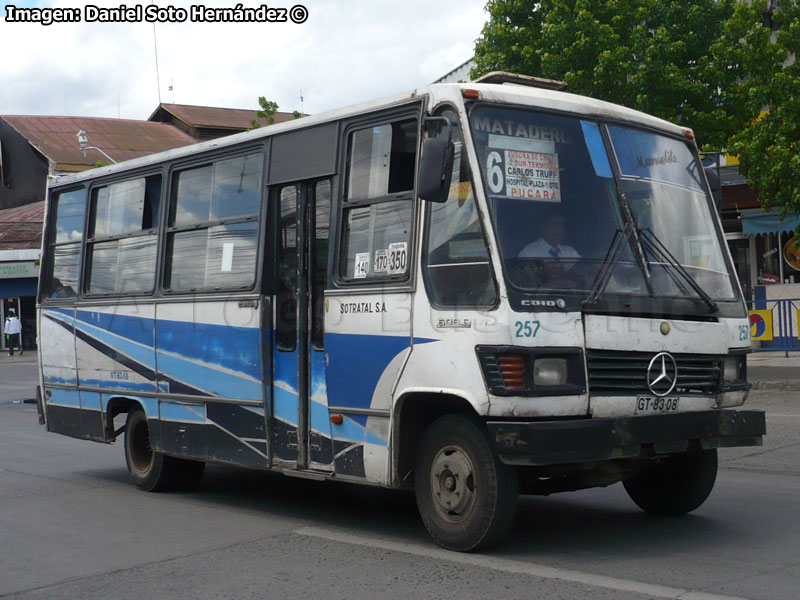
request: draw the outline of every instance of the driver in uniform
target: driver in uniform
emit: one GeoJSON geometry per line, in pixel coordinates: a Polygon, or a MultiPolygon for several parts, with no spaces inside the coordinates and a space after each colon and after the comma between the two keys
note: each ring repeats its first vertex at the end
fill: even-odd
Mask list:
{"type": "Polygon", "coordinates": [[[525,246],[519,253],[519,258],[538,258],[543,260],[546,275],[550,278],[562,276],[573,267],[575,263],[582,256],[571,246],[562,244],[565,234],[566,222],[564,216],[559,212],[550,212],[540,222],[540,237],[535,241],[525,246]]]}

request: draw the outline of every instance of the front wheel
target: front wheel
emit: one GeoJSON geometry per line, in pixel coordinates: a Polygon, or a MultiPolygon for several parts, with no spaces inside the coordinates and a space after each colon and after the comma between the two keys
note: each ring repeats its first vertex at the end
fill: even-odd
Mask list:
{"type": "Polygon", "coordinates": [[[437,543],[447,549],[459,551],[472,551],[497,541],[506,535],[515,518],[518,496],[518,477],[516,471],[500,462],[492,448],[483,427],[475,420],[462,415],[445,415],[430,425],[422,439],[415,469],[415,492],[419,512],[428,531],[437,543]]]}
{"type": "Polygon", "coordinates": [[[687,453],[669,456],[639,475],[623,482],[625,489],[633,501],[645,512],[656,515],[679,515],[691,512],[703,504],[710,494],[714,486],[718,467],[718,461],[716,448],[695,453],[687,453]]]}
{"type": "Polygon", "coordinates": [[[125,431],[125,456],[129,472],[137,487],[146,491],[164,491],[170,489],[183,489],[194,485],[202,476],[205,466],[205,462],[175,458],[153,450],[151,446],[147,417],[141,409],[128,412],[125,431]]]}

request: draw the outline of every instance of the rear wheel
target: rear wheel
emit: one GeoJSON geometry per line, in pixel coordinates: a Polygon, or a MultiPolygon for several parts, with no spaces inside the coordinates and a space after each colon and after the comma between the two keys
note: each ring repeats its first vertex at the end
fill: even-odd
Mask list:
{"type": "Polygon", "coordinates": [[[137,487],[146,491],[163,491],[169,489],[184,489],[197,483],[202,475],[205,467],[203,462],[177,458],[165,455],[152,449],[150,441],[149,427],[145,413],[139,408],[128,413],[125,432],[125,456],[129,472],[137,487]]]}
{"type": "Polygon", "coordinates": [[[460,551],[472,551],[497,541],[506,535],[515,518],[518,496],[518,479],[516,471],[500,462],[493,450],[481,423],[462,415],[447,415],[434,422],[423,436],[415,468],[415,491],[419,512],[428,531],[438,544],[445,548],[460,551]]]}
{"type": "Polygon", "coordinates": [[[718,467],[717,450],[713,449],[700,452],[674,455],[664,459],[640,475],[624,481],[624,486],[631,499],[645,512],[656,515],[680,515],[693,511],[703,504],[710,494],[714,486],[718,467]]]}

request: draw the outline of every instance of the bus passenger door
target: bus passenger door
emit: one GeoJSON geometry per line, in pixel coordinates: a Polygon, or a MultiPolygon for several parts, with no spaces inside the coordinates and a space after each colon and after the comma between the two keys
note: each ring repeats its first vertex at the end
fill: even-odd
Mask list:
{"type": "Polygon", "coordinates": [[[275,331],[273,352],[271,438],[274,461],[277,466],[326,471],[332,470],[333,457],[326,387],[326,365],[323,330],[324,292],[327,276],[331,191],[331,180],[325,179],[282,185],[272,191],[272,198],[279,211],[277,234],[277,292],[275,302],[275,331]]]}

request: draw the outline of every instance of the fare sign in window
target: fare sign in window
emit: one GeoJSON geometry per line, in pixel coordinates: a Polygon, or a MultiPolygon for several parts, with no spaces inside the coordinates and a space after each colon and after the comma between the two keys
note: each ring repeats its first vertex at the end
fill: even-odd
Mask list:
{"type": "Polygon", "coordinates": [[[526,199],[549,202],[561,202],[561,190],[558,155],[555,151],[555,143],[551,141],[526,139],[492,134],[489,138],[489,149],[486,168],[489,188],[492,195],[515,199],[526,199]]]}

